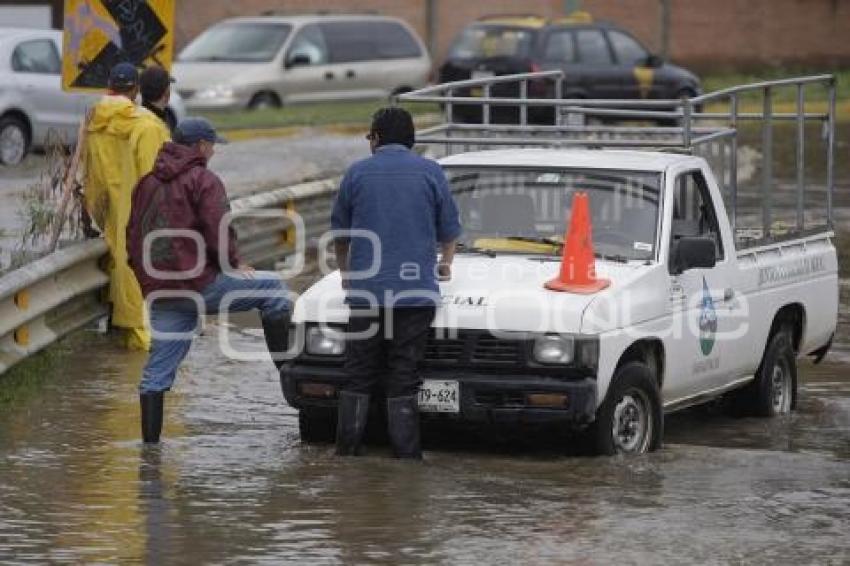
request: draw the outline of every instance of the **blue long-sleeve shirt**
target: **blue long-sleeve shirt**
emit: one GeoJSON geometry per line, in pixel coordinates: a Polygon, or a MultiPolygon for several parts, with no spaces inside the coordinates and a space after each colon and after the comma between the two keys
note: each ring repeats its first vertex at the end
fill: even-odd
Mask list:
{"type": "Polygon", "coordinates": [[[370,303],[388,307],[427,306],[436,304],[439,294],[436,268],[438,243],[448,243],[456,239],[461,233],[458,211],[444,173],[436,162],[423,158],[401,145],[380,146],[374,155],[351,166],[343,178],[331,217],[332,229],[338,231],[337,238],[350,238],[349,272],[352,276],[349,283],[348,303],[354,305],[370,303]],[[373,239],[347,231],[365,231],[374,235],[373,239]]]}

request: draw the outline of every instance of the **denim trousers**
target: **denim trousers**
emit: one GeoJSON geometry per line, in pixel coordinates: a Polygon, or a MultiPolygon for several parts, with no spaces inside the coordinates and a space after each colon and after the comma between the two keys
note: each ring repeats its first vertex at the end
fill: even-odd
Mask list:
{"type": "Polygon", "coordinates": [[[291,303],[287,295],[287,288],[276,273],[259,271],[248,275],[220,273],[215,280],[200,291],[194,300],[185,296],[181,298],[158,298],[147,301],[153,338],[149,357],[141,378],[140,393],[147,393],[169,391],[175,379],[177,369],[189,350],[201,316],[223,312],[243,312],[257,309],[263,319],[272,319],[285,314],[291,309],[291,303]]]}

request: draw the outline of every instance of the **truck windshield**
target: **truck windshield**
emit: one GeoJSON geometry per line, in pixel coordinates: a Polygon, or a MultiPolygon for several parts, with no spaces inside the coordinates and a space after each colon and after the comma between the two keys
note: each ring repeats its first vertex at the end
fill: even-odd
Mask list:
{"type": "Polygon", "coordinates": [[[606,170],[474,168],[452,168],[446,171],[461,214],[464,231],[461,241],[462,248],[507,253],[558,254],[560,250],[575,192],[587,192],[589,200],[595,250],[600,256],[623,260],[649,260],[655,257],[661,175],[654,173],[606,170]]]}
{"type": "Polygon", "coordinates": [[[180,54],[178,60],[182,62],[267,62],[272,60],[279,51],[291,31],[291,26],[287,24],[257,23],[229,23],[215,26],[207,30],[185,48],[180,54]]]}
{"type": "Polygon", "coordinates": [[[455,42],[450,51],[450,58],[457,59],[477,59],[501,57],[527,58],[530,54],[534,39],[534,32],[528,29],[492,26],[474,26],[464,30],[455,42]]]}

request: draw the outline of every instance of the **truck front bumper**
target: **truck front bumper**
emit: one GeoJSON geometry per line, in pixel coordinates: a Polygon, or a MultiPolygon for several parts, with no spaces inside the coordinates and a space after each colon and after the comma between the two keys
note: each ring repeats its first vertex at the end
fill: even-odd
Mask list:
{"type": "MultiPolygon", "coordinates": [[[[450,380],[459,382],[459,413],[421,413],[423,420],[440,419],[480,423],[535,424],[559,422],[580,426],[593,422],[597,404],[596,382],[591,376],[567,380],[554,377],[519,374],[484,374],[461,370],[432,372],[422,372],[422,379],[450,380]]],[[[348,379],[341,368],[309,365],[288,364],[281,371],[281,384],[286,401],[296,409],[329,411],[336,408],[338,391],[348,379]]]]}

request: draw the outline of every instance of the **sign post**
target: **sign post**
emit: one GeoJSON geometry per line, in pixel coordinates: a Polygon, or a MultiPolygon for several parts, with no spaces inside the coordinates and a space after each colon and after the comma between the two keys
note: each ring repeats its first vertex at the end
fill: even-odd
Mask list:
{"type": "Polygon", "coordinates": [[[121,62],[129,62],[140,68],[155,64],[170,70],[173,51],[174,0],[65,0],[64,40],[62,74],[63,90],[96,91],[107,88],[109,72],[114,65],[121,62]]]}

